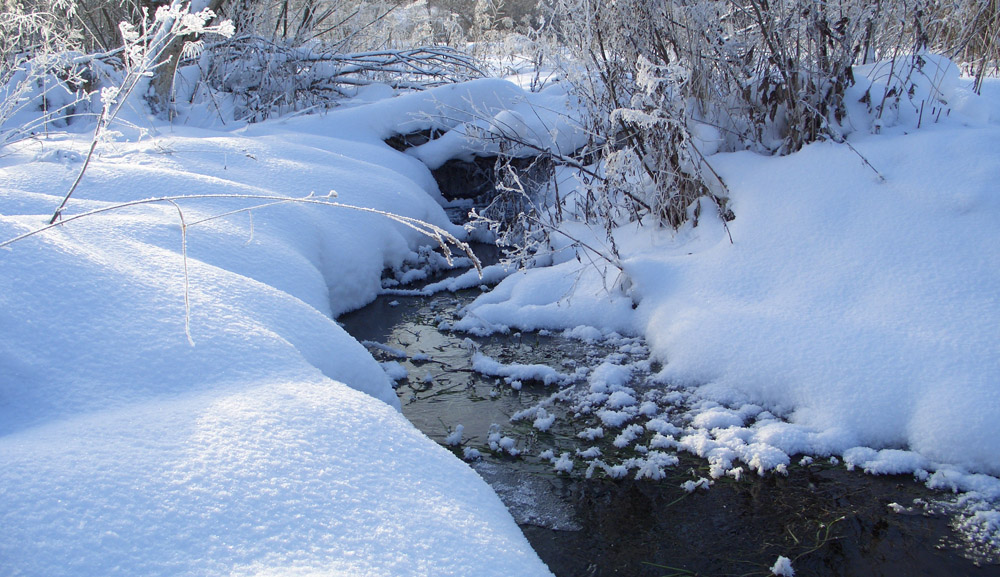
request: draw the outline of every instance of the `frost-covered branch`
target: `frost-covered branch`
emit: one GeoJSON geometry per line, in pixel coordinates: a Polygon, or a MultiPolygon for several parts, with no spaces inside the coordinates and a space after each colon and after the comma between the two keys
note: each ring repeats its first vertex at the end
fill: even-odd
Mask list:
{"type": "Polygon", "coordinates": [[[347,204],[332,200],[336,195],[332,193],[325,196],[286,197],[275,195],[227,194],[197,194],[154,197],[120,203],[64,217],[57,222],[51,222],[0,243],[0,248],[7,247],[22,240],[62,225],[81,219],[136,206],[163,203],[173,204],[184,201],[214,199],[253,201],[261,201],[265,203],[236,209],[223,214],[201,219],[188,224],[192,226],[227,216],[287,203],[313,204],[337,208],[342,208],[379,215],[404,225],[436,241],[445,254],[450,259],[451,247],[455,247],[472,259],[478,271],[481,266],[468,244],[462,241],[441,227],[421,220],[378,209],[347,204]]]}
{"type": "Polygon", "coordinates": [[[181,251],[184,280],[185,331],[189,341],[193,344],[190,329],[190,309],[187,240],[188,230],[194,226],[236,214],[247,213],[284,204],[305,204],[347,209],[380,216],[401,224],[435,241],[450,266],[453,262],[452,255],[453,246],[471,260],[478,273],[482,275],[482,265],[469,245],[439,226],[417,219],[374,208],[352,205],[335,201],[336,194],[332,191],[324,196],[286,197],[275,195],[229,194],[197,194],[154,197],[119,203],[64,217],[57,222],[53,221],[1,242],[0,249],[7,248],[16,243],[74,221],[128,208],[153,204],[167,204],[175,209],[181,226],[181,251]],[[182,205],[185,201],[204,200],[210,199],[248,201],[255,204],[192,221],[186,218],[182,205]]]}
{"type": "Polygon", "coordinates": [[[334,106],[337,100],[354,93],[353,88],[378,83],[405,90],[420,90],[439,85],[484,77],[485,73],[476,61],[461,51],[443,46],[424,46],[393,50],[367,50],[355,52],[339,52],[332,46],[315,43],[299,46],[274,41],[255,35],[246,35],[225,43],[213,45],[207,48],[211,56],[204,78],[208,86],[234,98],[238,108],[237,117],[253,121],[307,108],[334,106]]]}

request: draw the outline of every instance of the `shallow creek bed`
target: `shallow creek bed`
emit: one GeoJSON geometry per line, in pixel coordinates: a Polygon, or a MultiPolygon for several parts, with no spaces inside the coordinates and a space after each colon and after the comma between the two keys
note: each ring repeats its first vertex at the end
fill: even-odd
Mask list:
{"type": "Polygon", "coordinates": [[[467,460],[499,494],[537,552],[557,576],[770,575],[779,555],[789,559],[797,575],[949,575],[1000,575],[995,554],[976,550],[950,529],[957,520],[940,495],[906,476],[873,476],[847,470],[835,460],[796,457],[784,472],[711,478],[706,461],[677,449],[672,436],[683,428],[682,396],[666,386],[649,382],[656,369],[641,338],[616,335],[525,333],[476,337],[448,330],[482,288],[422,296],[384,295],[363,309],[342,316],[337,321],[370,349],[396,383],[404,414],[423,432],[467,460]]]}

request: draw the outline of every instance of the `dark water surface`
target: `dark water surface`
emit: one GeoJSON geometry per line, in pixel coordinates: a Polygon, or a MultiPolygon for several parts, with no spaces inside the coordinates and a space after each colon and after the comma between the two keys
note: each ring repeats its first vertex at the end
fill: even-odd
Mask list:
{"type": "MultiPolygon", "coordinates": [[[[943,497],[906,476],[870,476],[822,460],[789,466],[788,474],[717,479],[710,488],[687,492],[680,484],[708,476],[706,462],[691,455],[679,454],[680,462],[661,480],[586,479],[578,464],[571,476],[554,471],[551,461],[537,456],[547,448],[559,453],[593,445],[576,438],[576,432],[593,424],[574,417],[559,388],[526,381],[517,389],[495,377],[484,376],[472,370],[472,353],[478,351],[506,364],[546,364],[562,372],[596,364],[611,355],[637,362],[644,349],[634,343],[597,344],[532,333],[477,338],[440,329],[458,318],[457,311],[480,293],[479,289],[424,297],[384,295],[367,307],[338,319],[357,340],[366,341],[378,360],[398,363],[409,375],[397,387],[404,414],[427,435],[442,444],[458,423],[464,426],[462,445],[450,447],[461,457],[466,448],[478,450],[484,458],[471,463],[504,500],[538,554],[558,577],[613,576],[767,575],[779,555],[791,558],[796,575],[867,576],[1000,576],[1000,567],[987,558],[970,559],[949,528],[949,517],[928,504],[943,497]],[[533,419],[510,421],[512,415],[541,403],[559,419],[545,433],[530,426],[533,419]],[[519,456],[489,450],[490,434],[512,438],[519,456]]],[[[605,440],[604,449],[616,450],[605,440]]]]}

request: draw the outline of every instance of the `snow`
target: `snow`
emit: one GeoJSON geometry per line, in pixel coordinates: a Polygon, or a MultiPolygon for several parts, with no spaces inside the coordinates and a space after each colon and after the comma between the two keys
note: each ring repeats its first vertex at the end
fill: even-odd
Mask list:
{"type": "MultiPolygon", "coordinates": [[[[631,366],[616,364],[608,362],[603,362],[594,369],[588,378],[591,391],[597,393],[607,393],[613,390],[618,393],[623,391],[619,390],[627,384],[632,374],[631,366]]],[[[625,404],[634,404],[635,400],[634,397],[631,402],[625,404]]]]}
{"type": "Polygon", "coordinates": [[[779,556],[774,564],[770,569],[772,574],[781,577],[794,577],[795,572],[792,566],[791,560],[788,558],[783,556],[779,556]]]}
{"type": "Polygon", "coordinates": [[[995,296],[999,287],[996,221],[999,206],[991,191],[1000,169],[993,155],[984,154],[1000,136],[997,128],[959,128],[862,141],[854,146],[887,176],[881,185],[848,148],[816,144],[789,158],[773,159],[735,153],[716,162],[734,189],[736,219],[730,225],[736,244],[720,239],[695,259],[637,257],[630,265],[639,292],[648,293],[640,306],[654,352],[669,359],[663,379],[702,384],[700,394],[726,404],[753,402],[769,407],[792,407],[790,420],[808,430],[840,432],[825,446],[811,446],[812,451],[840,453],[854,445],[907,446],[933,460],[960,464],[974,470],[1000,473],[1000,451],[990,440],[1000,434],[997,378],[1000,374],[995,331],[1000,312],[995,296]],[[663,282],[665,273],[676,283],[676,291],[653,291],[646,288],[663,282]],[[831,176],[817,179],[819,170],[831,176]]]}
{"type": "Polygon", "coordinates": [[[483,79],[451,87],[448,92],[437,98],[441,105],[438,114],[444,117],[444,124],[449,130],[438,138],[407,151],[434,170],[453,158],[470,159],[474,156],[497,156],[504,138],[512,138],[517,145],[505,151],[514,156],[530,156],[541,150],[549,150],[562,155],[570,154],[587,143],[588,136],[581,123],[576,120],[572,108],[573,104],[567,93],[568,87],[563,84],[554,84],[536,93],[530,93],[505,80],[483,79]]]}
{"type": "Polygon", "coordinates": [[[713,483],[709,478],[700,477],[697,481],[691,480],[686,481],[679,486],[690,494],[700,488],[706,490],[708,490],[713,483]]]}
{"type": "Polygon", "coordinates": [[[643,458],[630,459],[624,464],[628,468],[636,468],[635,478],[638,479],[648,478],[652,480],[660,480],[666,477],[666,473],[664,469],[668,467],[674,467],[679,463],[679,459],[674,455],[656,451],[651,451],[643,458]]]}
{"type": "Polygon", "coordinates": [[[603,424],[612,428],[619,428],[629,421],[635,416],[635,412],[626,410],[617,411],[613,410],[603,409],[597,412],[597,415],[603,424]]]}
{"type": "Polygon", "coordinates": [[[569,473],[572,471],[574,464],[568,452],[563,452],[558,459],[553,459],[553,467],[555,471],[569,473]]]}
{"type": "Polygon", "coordinates": [[[272,380],[137,404],[122,409],[67,419],[4,437],[0,450],[5,466],[0,472],[4,493],[0,514],[4,527],[0,550],[5,566],[25,575],[87,575],[127,573],[149,575],[213,575],[309,572],[342,575],[459,575],[491,573],[482,560],[519,564],[545,575],[513,523],[496,523],[507,516],[506,510],[474,473],[421,435],[393,408],[316,374],[313,378],[284,382],[272,380]]]}
{"type": "Polygon", "coordinates": [[[520,454],[520,450],[516,448],[517,439],[502,434],[499,424],[493,424],[490,428],[488,438],[488,443],[491,450],[498,453],[505,452],[512,456],[516,456],[520,454]]]}
{"type": "Polygon", "coordinates": [[[496,264],[483,267],[481,271],[472,268],[456,276],[429,283],[420,289],[413,290],[405,289],[388,289],[383,291],[384,294],[392,294],[424,296],[447,290],[451,292],[480,286],[484,284],[496,284],[514,272],[515,266],[508,264],[496,264]]]}
{"type": "MultiPolygon", "coordinates": [[[[157,125],[155,138],[136,141],[122,137],[102,145],[68,206],[66,216],[142,198],[189,194],[245,195],[147,204],[81,219],[17,242],[0,252],[0,519],[0,554],[5,570],[22,575],[217,575],[315,573],[338,575],[549,575],[496,495],[466,464],[415,430],[400,414],[388,372],[401,377],[393,365],[381,366],[332,319],[369,302],[379,293],[382,268],[398,266],[429,240],[411,228],[380,215],[312,203],[333,201],[413,217],[464,235],[446,220],[429,170],[415,158],[392,150],[380,140],[395,130],[441,121],[427,117],[444,103],[461,104],[519,92],[498,81],[486,81],[314,116],[219,130],[157,125]],[[279,204],[245,197],[300,198],[313,198],[279,204]],[[269,202],[251,212],[232,212],[269,202]]],[[[0,241],[42,226],[76,176],[90,143],[79,135],[56,134],[6,147],[0,162],[0,241]]]]}
{"type": "Polygon", "coordinates": [[[472,369],[484,375],[503,377],[508,384],[518,383],[522,381],[539,381],[546,385],[563,385],[574,382],[575,376],[561,373],[544,364],[503,364],[480,352],[475,352],[472,358],[472,369]]]}
{"type": "Polygon", "coordinates": [[[572,330],[582,325],[606,327],[617,332],[631,334],[635,332],[631,299],[621,294],[609,294],[605,287],[605,271],[571,260],[554,266],[513,273],[492,290],[475,301],[464,318],[454,324],[454,329],[479,334],[497,333],[500,327],[516,327],[522,330],[572,330]]]}
{"type": "Polygon", "coordinates": [[[641,435],[642,435],[645,429],[641,425],[633,424],[627,427],[614,439],[613,444],[615,447],[622,448],[627,446],[632,443],[641,435]]]}
{"type": "Polygon", "coordinates": [[[538,415],[533,422],[532,426],[540,431],[548,431],[554,423],[556,419],[556,415],[547,413],[544,409],[540,409],[538,415]]]}
{"type": "Polygon", "coordinates": [[[610,393],[605,405],[613,409],[619,409],[628,406],[632,406],[637,403],[636,399],[628,392],[621,390],[610,393]]]}
{"type": "Polygon", "coordinates": [[[670,435],[675,435],[681,432],[681,429],[664,419],[655,418],[650,420],[644,425],[648,430],[655,431],[661,434],[670,435]]]}
{"type": "Polygon", "coordinates": [[[444,440],[444,444],[451,446],[457,446],[462,444],[464,431],[464,425],[460,424],[455,426],[454,430],[449,433],[444,440]]]}
{"type": "Polygon", "coordinates": [[[715,407],[698,414],[693,420],[693,426],[700,428],[705,428],[710,429],[719,428],[740,427],[745,423],[740,415],[733,411],[719,407],[715,407]]]}
{"type": "Polygon", "coordinates": [[[563,331],[562,336],[566,338],[571,338],[587,342],[596,342],[601,340],[604,336],[600,330],[595,327],[580,325],[563,331]]]}
{"type": "Polygon", "coordinates": [[[865,447],[855,447],[844,452],[843,459],[848,468],[861,467],[866,473],[881,474],[902,474],[923,471],[929,467],[928,461],[918,454],[912,452],[895,449],[885,449],[878,451],[865,447]]]}
{"type": "MultiPolygon", "coordinates": [[[[123,136],[101,145],[65,215],[144,198],[190,195],[217,196],[148,203],[87,217],[17,242],[0,252],[0,559],[22,575],[138,574],[549,575],[495,494],[466,464],[419,433],[400,415],[392,381],[407,377],[398,362],[380,365],[332,319],[380,295],[382,270],[400,267],[431,241],[401,222],[330,202],[421,219],[459,236],[466,232],[448,223],[430,170],[451,159],[496,153],[498,135],[517,136],[519,154],[537,146],[569,154],[587,137],[566,111],[574,105],[559,83],[533,95],[504,80],[486,79],[384,100],[373,89],[348,109],[223,130],[157,125],[150,140],[123,136]],[[444,136],[401,154],[382,143],[384,138],[433,128],[444,136]]],[[[500,283],[477,299],[453,328],[478,334],[543,329],[590,342],[642,334],[662,370],[655,378],[684,412],[679,428],[627,386],[634,367],[604,362],[587,375],[591,403],[602,426],[580,434],[591,441],[617,428],[614,445],[629,446],[648,431],[656,434],[629,464],[608,466],[591,450],[587,476],[599,467],[609,476],[661,479],[678,458],[657,449],[685,450],[708,459],[711,477],[786,471],[794,456],[811,455],[877,474],[913,474],[933,488],[964,494],[966,531],[989,541],[1000,532],[993,500],[1000,499],[1000,249],[1000,156],[1000,82],[987,82],[978,97],[947,61],[929,59],[934,82],[918,83],[918,91],[948,102],[948,115],[929,117],[908,100],[876,121],[857,103],[863,89],[885,90],[879,67],[858,68],[844,131],[851,145],[818,142],[782,159],[745,152],[712,154],[708,160],[728,185],[736,219],[724,226],[706,203],[699,224],[672,231],[626,225],[614,233],[621,268],[569,249],[569,238],[604,247],[600,231],[566,220],[549,266],[515,272],[502,264],[433,285],[431,292],[500,283]]],[[[6,147],[0,161],[0,242],[42,226],[80,170],[90,143],[82,135],[55,133],[6,147]]],[[[567,375],[544,365],[504,364],[476,352],[474,368],[519,387],[528,379],[562,386],[583,379],[586,368],[567,375]]],[[[493,451],[518,455],[517,440],[494,428],[488,442],[493,451]]],[[[719,142],[717,130],[696,124],[693,137],[711,153],[719,142]]],[[[569,452],[548,456],[557,472],[573,471],[569,452]]],[[[536,411],[532,426],[547,431],[555,417],[536,411]]],[[[792,576],[791,561],[779,556],[771,572],[792,576]]],[[[465,460],[481,458],[477,449],[463,447],[465,460]]],[[[449,438],[462,442],[460,424],[449,438]]]]}
{"type": "Polygon", "coordinates": [[[380,365],[390,379],[394,382],[405,380],[408,378],[408,372],[399,362],[395,361],[381,362],[380,365]]]}
{"type": "MultiPolygon", "coordinates": [[[[673,231],[625,225],[614,232],[624,271],[589,268],[570,257],[556,258],[553,266],[514,274],[468,307],[471,314],[456,327],[473,327],[482,322],[523,330],[563,330],[582,325],[646,336],[652,355],[664,365],[656,380],[680,390],[695,428],[718,430],[729,426],[746,432],[742,436],[713,440],[759,473],[789,465],[789,455],[841,456],[859,446],[883,452],[856,464],[873,472],[932,472],[947,466],[968,473],[1000,474],[1000,351],[996,328],[1000,323],[1000,195],[1000,157],[993,153],[1000,138],[998,82],[986,81],[982,96],[975,96],[947,63],[929,60],[946,75],[938,85],[951,111],[937,119],[922,118],[905,100],[895,117],[884,119],[877,135],[862,105],[854,106],[845,125],[851,144],[815,143],[788,157],[767,157],[748,152],[714,154],[709,160],[728,185],[736,218],[725,227],[706,204],[699,226],[673,231]],[[697,409],[710,400],[715,408],[697,409]]],[[[605,410],[600,416],[608,426],[621,427],[631,415],[605,410]]],[[[848,99],[853,103],[871,85],[858,70],[859,82],[848,99]]],[[[591,241],[579,224],[569,223],[574,236],[591,241]]]]}

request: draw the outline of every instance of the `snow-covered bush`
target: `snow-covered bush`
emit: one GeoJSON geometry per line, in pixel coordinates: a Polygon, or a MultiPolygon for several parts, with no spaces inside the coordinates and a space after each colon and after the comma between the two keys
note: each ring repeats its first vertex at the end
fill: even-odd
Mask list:
{"type": "MultiPolygon", "coordinates": [[[[237,4],[230,10],[238,31],[234,39],[211,46],[203,58],[188,61],[197,78],[203,79],[209,91],[230,99],[236,119],[254,121],[302,110],[328,108],[344,98],[356,95],[362,86],[385,84],[398,89],[420,89],[442,83],[459,81],[482,76],[475,62],[460,50],[449,45],[465,42],[450,13],[436,16],[421,2],[404,6],[396,2],[347,0],[306,0],[271,3],[246,0],[237,4]]],[[[198,90],[189,90],[191,101],[198,97],[198,90]]]]}
{"type": "Polygon", "coordinates": [[[473,60],[461,52],[444,46],[436,46],[343,53],[334,46],[315,41],[299,46],[252,36],[242,36],[214,48],[208,58],[202,61],[205,70],[203,78],[209,90],[232,98],[235,118],[243,120],[256,121],[306,109],[324,109],[335,105],[342,99],[356,95],[361,87],[379,84],[398,89],[422,89],[445,83],[460,81],[482,76],[473,60]]]}
{"type": "Polygon", "coordinates": [[[426,0],[429,11],[437,17],[451,16],[473,40],[480,41],[496,32],[514,29],[529,23],[538,15],[538,0],[426,0]]]}
{"type": "Polygon", "coordinates": [[[77,113],[75,104],[87,90],[91,79],[86,68],[75,64],[74,59],[79,53],[73,52],[82,46],[83,36],[70,24],[76,7],[74,2],[66,0],[37,1],[30,5],[12,2],[0,2],[0,82],[0,146],[44,128],[51,122],[63,125],[71,121],[77,113]]]}
{"type": "Polygon", "coordinates": [[[194,109],[210,110],[224,119],[258,120],[305,109],[324,108],[370,84],[383,83],[401,89],[422,88],[484,75],[472,59],[461,51],[439,42],[464,45],[464,37],[451,14],[436,15],[423,3],[347,0],[285,0],[277,2],[258,0],[124,0],[112,4],[90,0],[38,0],[0,4],[0,35],[6,40],[0,50],[0,124],[6,125],[6,142],[56,122],[61,129],[85,112],[97,119],[102,107],[95,96],[103,86],[120,83],[140,57],[145,60],[140,93],[153,113],[168,116],[194,109]],[[218,30],[224,22],[233,22],[232,36],[226,41],[205,33],[218,30]],[[190,27],[195,15],[203,15],[198,27],[190,27]]]}
{"type": "Polygon", "coordinates": [[[123,20],[116,25],[120,42],[115,49],[90,54],[79,51],[100,41],[96,33],[81,34],[72,23],[81,17],[73,0],[46,0],[42,2],[4,4],[0,19],[0,34],[6,41],[0,55],[0,146],[50,128],[63,128],[81,119],[98,121],[94,142],[133,93],[148,100],[154,109],[169,99],[176,58],[182,54],[198,51],[201,36],[213,34],[227,36],[232,34],[231,24],[218,18],[215,12],[202,4],[178,0],[162,5],[153,12],[141,10],[137,21],[123,20]]]}
{"type": "Polygon", "coordinates": [[[879,118],[913,92],[914,81],[926,60],[921,54],[929,50],[954,56],[978,73],[996,66],[995,41],[998,18],[994,0],[942,5],[924,0],[871,3],[849,0],[835,2],[744,0],[677,0],[670,2],[575,0],[549,0],[546,11],[554,39],[575,54],[575,65],[564,69],[586,111],[588,127],[594,136],[594,149],[601,149],[602,175],[587,186],[586,218],[609,222],[650,220],[675,227],[698,215],[708,197],[726,220],[732,216],[726,206],[726,188],[705,158],[718,150],[749,150],[787,155],[816,140],[842,141],[849,127],[842,125],[847,113],[846,91],[854,84],[854,65],[891,61],[893,82],[882,83],[883,93],[870,95],[870,112],[879,118]]]}

